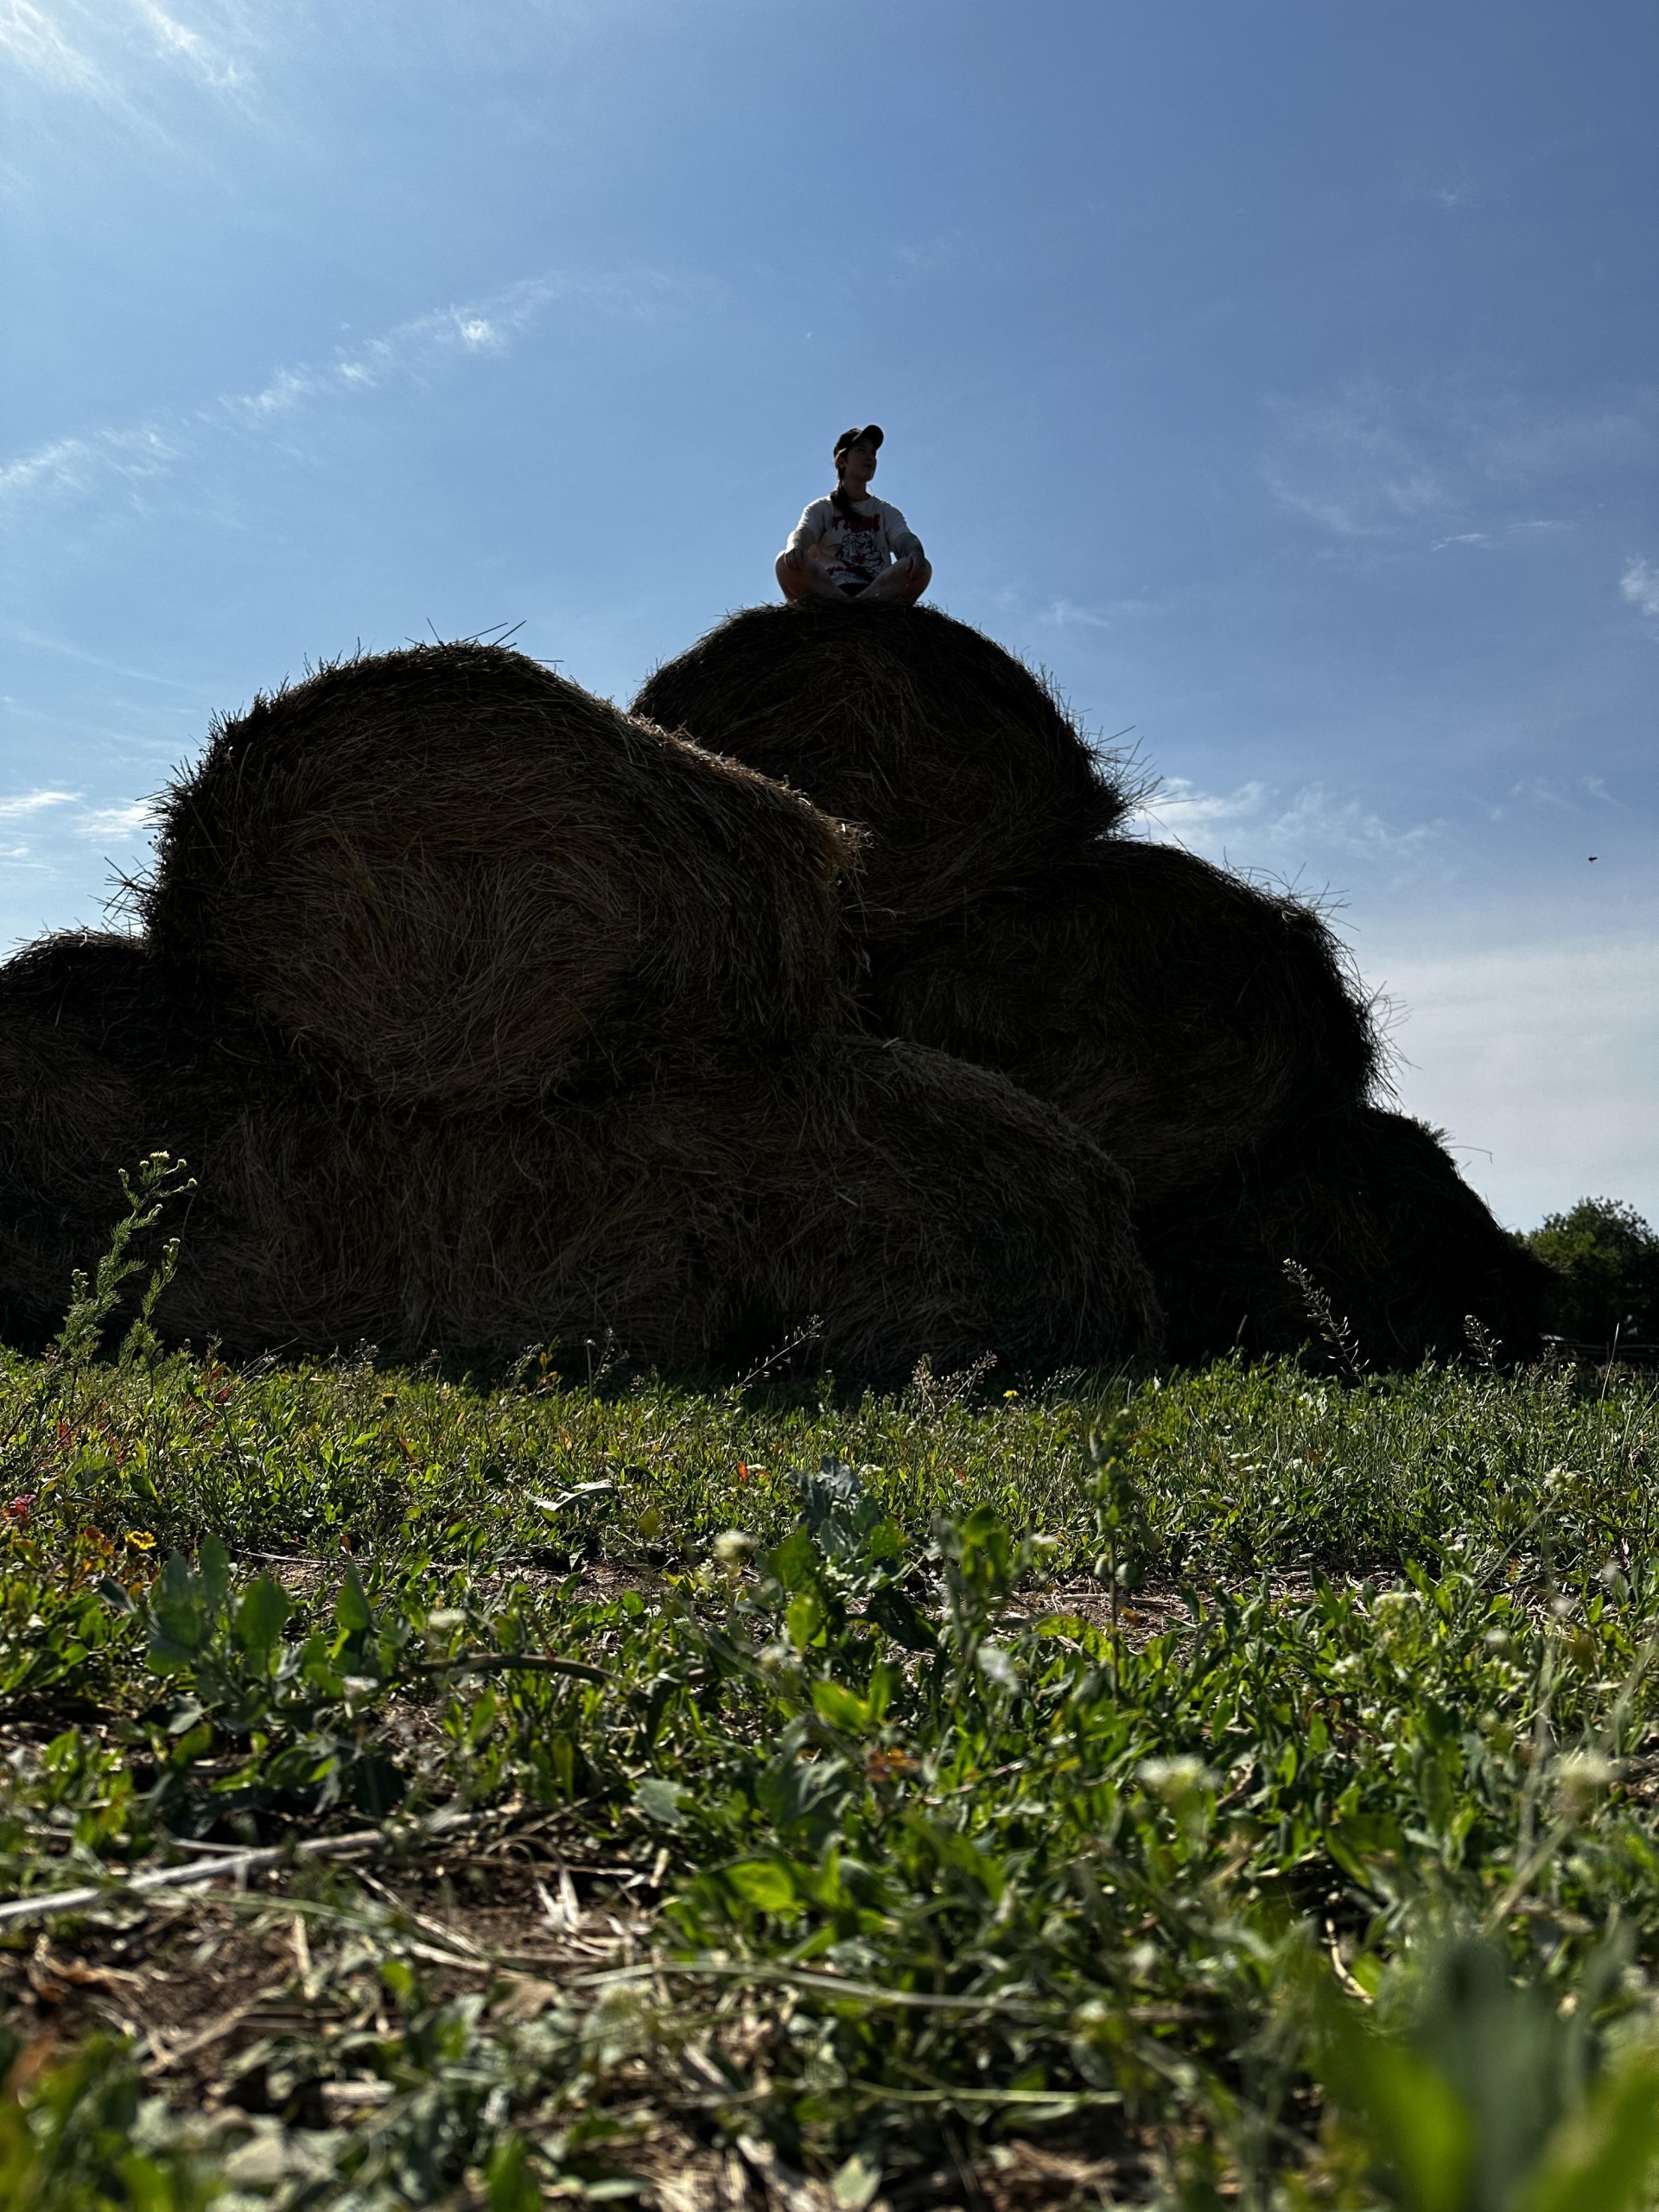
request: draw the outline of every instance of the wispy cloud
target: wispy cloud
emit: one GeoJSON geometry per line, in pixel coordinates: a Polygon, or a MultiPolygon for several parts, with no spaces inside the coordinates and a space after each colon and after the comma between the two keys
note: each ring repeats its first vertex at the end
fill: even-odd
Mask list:
{"type": "Polygon", "coordinates": [[[1621,578],[1620,588],[1622,597],[1649,621],[1659,624],[1659,565],[1639,557],[1630,560],[1621,578]]]}
{"type": "Polygon", "coordinates": [[[892,257],[905,278],[920,278],[939,274],[959,264],[966,253],[972,252],[977,264],[983,259],[983,245],[970,243],[963,230],[957,226],[918,240],[896,242],[891,248],[892,257]]]}
{"type": "MultiPolygon", "coordinates": [[[[416,378],[458,359],[505,352],[515,336],[532,325],[557,302],[578,297],[640,309],[654,302],[639,283],[585,283],[568,278],[542,276],[522,281],[479,307],[448,307],[428,313],[339,353],[330,363],[278,367],[265,385],[251,393],[226,396],[216,403],[216,412],[244,423],[257,423],[290,412],[310,400],[370,391],[397,378],[416,378]]],[[[210,421],[215,410],[203,410],[194,419],[200,423],[210,421]]]]}
{"type": "Polygon", "coordinates": [[[1156,828],[1185,842],[1193,832],[1206,831],[1219,824],[1260,820],[1268,799],[1268,787],[1259,780],[1251,781],[1226,794],[1205,792],[1185,779],[1173,778],[1163,780],[1145,804],[1142,810],[1147,820],[1156,828]]]}
{"type": "Polygon", "coordinates": [[[16,821],[36,816],[57,806],[74,803],[82,795],[77,791],[48,788],[39,788],[25,793],[0,798],[0,821],[16,821]]]}
{"type": "Polygon", "coordinates": [[[1569,781],[1541,775],[1517,782],[1510,788],[1510,798],[1545,806],[1557,810],[1573,812],[1583,811],[1585,801],[1629,813],[1629,806],[1608,790],[1604,776],[1586,772],[1569,781]]]}
{"type": "Polygon", "coordinates": [[[1185,779],[1172,778],[1160,784],[1141,804],[1141,817],[1154,838],[1179,842],[1213,858],[1281,876],[1320,875],[1358,863],[1399,878],[1414,877],[1436,866],[1444,867],[1445,823],[1438,819],[1402,825],[1392,823],[1356,798],[1346,798],[1319,782],[1284,793],[1257,779],[1225,792],[1208,792],[1185,779]]]}
{"type": "Polygon", "coordinates": [[[1431,549],[1518,550],[1527,542],[1573,527],[1566,515],[1537,509],[1569,507],[1598,477],[1627,481],[1630,472],[1659,461],[1659,389],[1624,393],[1616,403],[1592,404],[1576,411],[1529,403],[1513,393],[1475,393],[1427,385],[1406,390],[1369,379],[1328,396],[1272,399],[1261,474],[1280,504],[1352,546],[1421,543],[1427,531],[1431,549]]]}
{"type": "Polygon", "coordinates": [[[1339,398],[1306,406],[1276,402],[1277,438],[1265,465],[1266,478],[1280,502],[1344,537],[1380,535],[1448,504],[1447,488],[1423,443],[1400,421],[1390,396],[1382,386],[1359,386],[1339,398]]]}
{"type": "Polygon", "coordinates": [[[236,91],[247,81],[246,66],[218,47],[213,40],[169,14],[153,0],[131,0],[140,22],[149,34],[158,55],[176,61],[215,91],[236,91]]]}
{"type": "Polygon", "coordinates": [[[1085,607],[1064,598],[1056,600],[1035,616],[1036,621],[1046,628],[1084,627],[1109,632],[1126,621],[1143,619],[1161,610],[1159,602],[1147,596],[1133,596],[1110,601],[1100,607],[1085,607]]]}
{"type": "Polygon", "coordinates": [[[105,75],[91,55],[74,44],[51,14],[27,0],[0,0],[0,58],[17,70],[58,89],[99,95],[105,88],[105,75]]]}
{"type": "Polygon", "coordinates": [[[232,433],[259,434],[290,422],[303,410],[371,394],[397,381],[418,385],[464,362],[505,353],[517,338],[558,307],[645,321],[671,309],[689,289],[685,282],[646,270],[604,274],[550,273],[524,279],[476,304],[444,306],[340,349],[331,360],[279,365],[251,391],[226,394],[188,411],[60,436],[0,465],[0,520],[48,498],[103,498],[115,489],[133,494],[189,462],[215,439],[232,433]]]}
{"type": "Polygon", "coordinates": [[[1429,549],[1433,553],[1450,547],[1465,545],[1496,550],[1522,537],[1564,532],[1574,527],[1571,523],[1558,518],[1542,518],[1512,521],[1489,530],[1463,531],[1432,541],[1429,549]]]}
{"type": "Polygon", "coordinates": [[[136,485],[165,474],[180,457],[182,449],[178,438],[149,424],[98,430],[54,440],[0,467],[0,513],[10,504],[35,496],[92,493],[113,481],[136,485]]]}
{"type": "Polygon", "coordinates": [[[0,831],[9,841],[0,844],[0,858],[32,874],[55,876],[79,872],[72,858],[73,840],[97,843],[115,853],[130,849],[153,834],[157,813],[154,800],[143,799],[83,805],[84,792],[72,789],[43,787],[0,798],[0,831]]]}
{"type": "Polygon", "coordinates": [[[158,67],[216,94],[242,94],[251,84],[254,27],[247,11],[232,0],[193,0],[194,22],[150,0],[0,0],[0,62],[51,92],[91,99],[105,109],[137,117],[147,106],[142,79],[158,67]]]}
{"type": "Polygon", "coordinates": [[[1078,606],[1068,600],[1057,600],[1036,619],[1046,626],[1058,628],[1080,626],[1107,630],[1114,626],[1111,616],[1103,612],[1078,606]]]}
{"type": "Polygon", "coordinates": [[[73,825],[77,835],[90,839],[128,840],[147,833],[154,828],[157,811],[152,800],[137,800],[89,809],[76,818],[73,825]]]}

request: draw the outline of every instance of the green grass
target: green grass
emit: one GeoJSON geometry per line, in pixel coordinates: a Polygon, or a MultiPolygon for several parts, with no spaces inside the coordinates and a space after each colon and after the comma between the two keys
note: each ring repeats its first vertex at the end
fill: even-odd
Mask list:
{"type": "Polygon", "coordinates": [[[0,1878],[16,1897],[189,1858],[200,1840],[252,1847],[375,1830],[377,1854],[348,1866],[296,1856],[232,1889],[128,1897],[0,1929],[9,2087],[0,2099],[0,2202],[42,2207],[530,2205],[569,2200],[755,2205],[1406,2204],[1425,2212],[1597,2212],[1648,2202],[1656,2084],[1651,1978],[1659,1961],[1655,1513],[1659,1389],[1630,1375],[1451,1370],[1340,1384],[1282,1365],[1166,1376],[1073,1376],[1037,1390],[925,1376],[896,1396],[622,1382],[530,1357],[505,1381],[378,1370],[370,1359],[236,1371],[133,1337],[101,1357],[84,1309],[55,1357],[1,1363],[0,1878]]]}

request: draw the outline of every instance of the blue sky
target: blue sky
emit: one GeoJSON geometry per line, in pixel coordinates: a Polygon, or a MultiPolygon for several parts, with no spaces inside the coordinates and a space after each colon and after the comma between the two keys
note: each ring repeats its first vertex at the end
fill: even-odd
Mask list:
{"type": "Polygon", "coordinates": [[[0,0],[0,194],[6,311],[0,346],[0,940],[98,918],[111,874],[143,858],[146,799],[201,742],[211,715],[339,651],[517,622],[524,646],[618,697],[728,609],[771,593],[770,561],[850,421],[887,427],[879,490],[904,507],[935,561],[935,601],[1050,669],[1090,730],[1122,730],[1162,779],[1154,832],[1334,899],[1365,977],[1391,1001],[1402,1100],[1447,1128],[1471,1178],[1517,1226],[1591,1190],[1626,1197],[1659,1221],[1659,16],[1647,2],[1357,6],[1281,0],[849,0],[831,10],[772,0],[356,0],[350,9],[237,0],[0,0]]]}

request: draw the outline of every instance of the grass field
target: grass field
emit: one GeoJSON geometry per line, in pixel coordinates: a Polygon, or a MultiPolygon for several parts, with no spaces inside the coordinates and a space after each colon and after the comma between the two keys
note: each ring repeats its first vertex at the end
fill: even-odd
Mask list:
{"type": "Polygon", "coordinates": [[[880,1398],[823,1383],[711,1388],[593,1370],[594,1346],[483,1380],[353,1360],[235,1370],[132,1337],[100,1352],[94,1287],[52,1357],[0,1365],[3,1891],[20,1900],[107,1883],[96,1900],[0,1922],[8,2085],[0,2103],[0,2202],[42,2208],[529,2206],[554,2202],[805,2208],[1400,2204],[1431,2212],[1599,2212],[1645,2204],[1659,2126],[1656,1477],[1659,1389],[1618,1372],[1449,1370],[1319,1379],[1290,1364],[1173,1375],[931,1377],[880,1398]],[[221,1879],[124,1891],[129,1876],[222,1858],[221,1879]]]}

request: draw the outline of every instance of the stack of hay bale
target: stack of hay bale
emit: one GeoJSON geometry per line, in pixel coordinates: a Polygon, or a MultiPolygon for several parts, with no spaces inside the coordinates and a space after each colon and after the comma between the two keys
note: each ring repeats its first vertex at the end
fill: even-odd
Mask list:
{"type": "Polygon", "coordinates": [[[829,1360],[878,1378],[992,1352],[1015,1367],[1121,1357],[1149,1346],[1156,1320],[1120,1170],[1072,1121],[995,1070],[859,1030],[844,911],[860,835],[772,779],[601,702],[516,652],[461,644],[359,659],[323,671],[218,728],[202,762],[172,793],[143,906],[143,936],[48,939],[0,971],[0,1327],[20,1338],[49,1331],[73,1266],[88,1266],[107,1236],[118,1167],[158,1147],[188,1157],[200,1183],[162,1325],[236,1352],[374,1342],[386,1353],[513,1352],[527,1342],[607,1338],[630,1357],[687,1367],[755,1357],[811,1322],[829,1360]]]}
{"type": "Polygon", "coordinates": [[[1294,1351],[1317,1328],[1321,1299],[1378,1366],[1461,1351],[1470,1315],[1516,1353],[1537,1342],[1541,1274],[1463,1182],[1433,1132],[1377,1106],[1378,1052],[1368,1012],[1321,918],[1185,853],[1121,835],[1128,804],[1043,684],[996,645],[934,611],[811,603],[745,611],[647,681],[633,711],[793,786],[830,813],[862,823],[869,839],[852,916],[867,963],[860,990],[868,1026],[1002,1073],[1062,1110],[1129,1173],[1138,1234],[1158,1287],[1172,1354],[1294,1351]]]}

